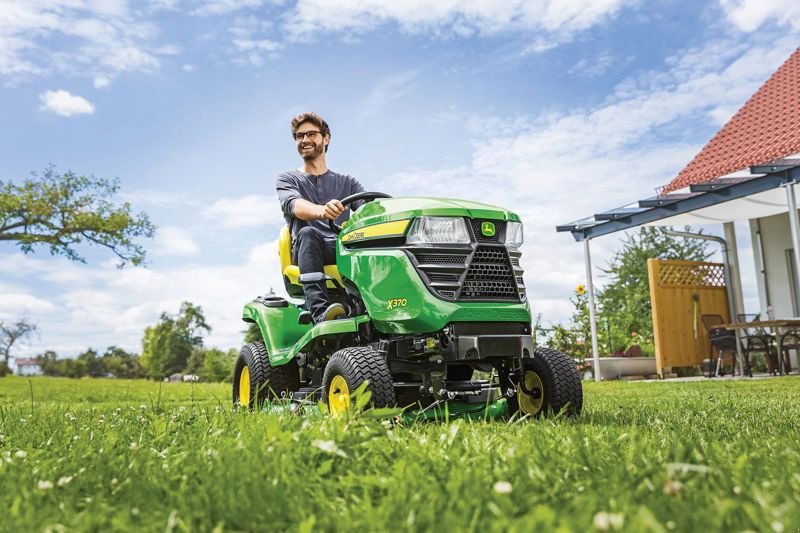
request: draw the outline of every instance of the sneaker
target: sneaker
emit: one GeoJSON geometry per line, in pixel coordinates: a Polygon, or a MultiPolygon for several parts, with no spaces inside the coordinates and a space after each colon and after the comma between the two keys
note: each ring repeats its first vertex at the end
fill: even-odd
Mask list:
{"type": "Polygon", "coordinates": [[[319,318],[318,322],[321,322],[333,320],[340,318],[346,315],[346,311],[343,305],[339,303],[333,303],[324,311],[323,315],[319,318]]]}

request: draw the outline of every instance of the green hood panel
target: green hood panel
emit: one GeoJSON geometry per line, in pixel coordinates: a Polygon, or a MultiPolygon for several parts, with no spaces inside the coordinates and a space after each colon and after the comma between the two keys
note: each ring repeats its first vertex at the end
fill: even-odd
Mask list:
{"type": "Polygon", "coordinates": [[[460,200],[420,197],[405,197],[401,198],[380,199],[365,204],[355,212],[345,226],[345,232],[355,229],[379,223],[397,220],[411,219],[420,216],[451,216],[510,221],[521,221],[518,215],[500,207],[464,200],[460,200]]]}

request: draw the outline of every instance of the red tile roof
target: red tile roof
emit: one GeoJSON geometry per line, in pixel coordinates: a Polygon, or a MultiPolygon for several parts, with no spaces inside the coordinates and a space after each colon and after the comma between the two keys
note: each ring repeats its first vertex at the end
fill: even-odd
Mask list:
{"type": "Polygon", "coordinates": [[[36,365],[38,364],[36,360],[37,359],[29,358],[18,358],[14,361],[17,367],[21,366],[25,366],[36,365]]]}
{"type": "Polygon", "coordinates": [[[693,184],[703,183],[750,166],[777,159],[800,152],[800,47],[789,58],[759,89],[673,180],[663,188],[663,193],[677,190],[693,184]]]}

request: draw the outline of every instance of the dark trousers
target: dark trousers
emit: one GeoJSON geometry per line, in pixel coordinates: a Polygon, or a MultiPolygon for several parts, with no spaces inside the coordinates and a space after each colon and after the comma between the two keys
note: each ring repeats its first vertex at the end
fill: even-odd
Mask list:
{"type": "MultiPolygon", "coordinates": [[[[316,273],[324,273],[324,264],[336,264],[336,259],[334,238],[311,226],[305,226],[299,230],[298,234],[293,243],[294,254],[301,274],[316,273]]],[[[325,281],[319,282],[303,283],[303,287],[306,301],[306,307],[311,313],[315,321],[319,320],[330,303],[325,281]]]]}

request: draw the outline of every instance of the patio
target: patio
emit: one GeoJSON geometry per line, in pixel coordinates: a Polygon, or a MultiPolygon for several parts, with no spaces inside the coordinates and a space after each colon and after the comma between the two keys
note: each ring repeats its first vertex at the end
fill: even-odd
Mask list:
{"type": "MultiPolygon", "coordinates": [[[[763,321],[800,317],[800,243],[800,220],[798,216],[796,186],[800,181],[800,72],[800,48],[799,47],[686,166],[683,170],[653,196],[557,226],[557,232],[570,232],[576,241],[583,243],[591,325],[595,380],[601,378],[590,245],[592,239],[644,225],[668,227],[695,224],[721,224],[724,237],[671,232],[679,236],[712,240],[721,245],[724,279],[716,285],[723,288],[727,296],[724,309],[720,313],[735,332],[738,373],[744,374],[742,336],[739,317],[745,315],[734,221],[749,222],[759,298],[758,316],[763,321]]],[[[684,329],[667,329],[671,335],[686,335],[687,310],[682,308],[673,312],[684,329]]],[[[659,320],[655,304],[653,321],[656,332],[656,357],[666,357],[665,349],[659,349],[658,334],[659,320]]],[[[790,366],[797,372],[797,352],[793,350],[790,366]]],[[[699,342],[696,327],[698,309],[694,305],[695,340],[699,342]]],[[[651,274],[651,300],[654,285],[651,274]]]]}

